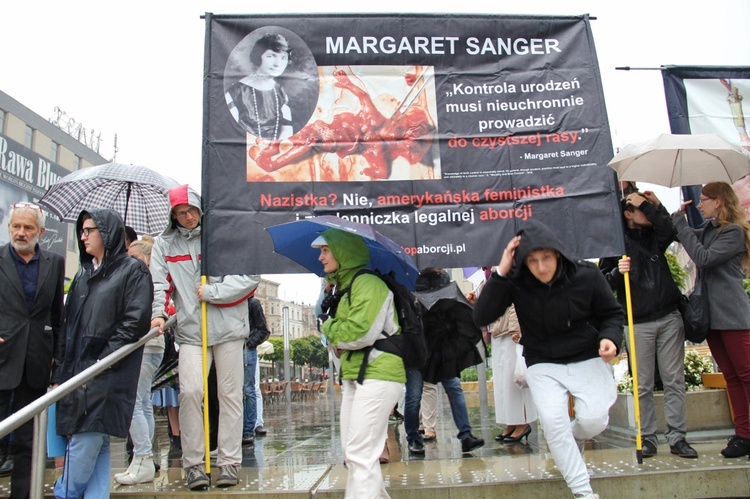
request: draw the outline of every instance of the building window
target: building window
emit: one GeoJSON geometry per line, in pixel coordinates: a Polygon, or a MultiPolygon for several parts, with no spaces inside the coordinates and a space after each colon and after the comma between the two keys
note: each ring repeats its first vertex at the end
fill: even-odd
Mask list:
{"type": "Polygon", "coordinates": [[[4,110],[0,110],[0,133],[4,134],[5,132],[5,125],[6,113],[4,110]]]}
{"type": "Polygon", "coordinates": [[[24,142],[24,146],[30,149],[32,148],[33,144],[33,134],[34,130],[29,126],[27,124],[25,127],[24,142]]]}
{"type": "Polygon", "coordinates": [[[80,165],[81,159],[79,156],[75,155],[74,154],[73,161],[73,169],[74,171],[80,169],[80,165]]]}
{"type": "Polygon", "coordinates": [[[59,146],[56,142],[52,141],[51,143],[50,150],[50,160],[53,162],[58,162],[58,150],[59,146]]]}

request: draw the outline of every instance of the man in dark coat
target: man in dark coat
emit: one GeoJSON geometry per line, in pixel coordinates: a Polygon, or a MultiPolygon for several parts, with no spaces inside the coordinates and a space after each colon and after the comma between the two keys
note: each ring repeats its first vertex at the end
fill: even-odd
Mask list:
{"type": "Polygon", "coordinates": [[[664,415],[667,427],[666,438],[670,446],[670,452],[686,458],[698,458],[698,453],[686,442],[686,391],[684,365],[685,338],[682,317],[679,311],[680,291],[672,276],[664,252],[677,237],[669,215],[653,192],[631,192],[621,203],[625,228],[626,258],[613,257],[601,259],[600,267],[622,307],[626,309],[625,277],[630,279],[635,346],[629,350],[636,354],[643,445],[642,457],[653,457],[657,451],[657,420],[654,401],[655,371],[656,366],[664,387],[664,415]]]}
{"type": "Polygon", "coordinates": [[[499,264],[487,281],[474,309],[474,321],[481,326],[490,324],[503,314],[510,305],[514,303],[522,333],[521,341],[527,366],[527,381],[536,406],[548,445],[558,468],[575,496],[592,499],[600,497],[593,493],[583,457],[577,442],[591,438],[607,428],[609,409],[616,401],[616,388],[611,366],[607,363],[617,355],[622,342],[623,312],[602,274],[594,264],[567,256],[562,244],[550,229],[537,221],[529,221],[506,246],[499,264]],[[570,422],[567,404],[571,394],[574,400],[576,418],[570,422]]]}
{"type": "MultiPolygon", "coordinates": [[[[111,210],[92,210],[82,212],[77,221],[81,266],[71,285],[66,303],[64,329],[66,337],[65,354],[63,359],[61,381],[66,381],[126,345],[137,341],[149,331],[153,290],[149,270],[142,261],[128,256],[126,251],[124,226],[119,214],[111,210]]],[[[141,348],[57,402],[57,433],[69,436],[68,446],[63,474],[55,485],[55,497],[109,497],[111,467],[109,441],[110,436],[127,438],[134,406],[143,348],[141,348]]]]}
{"type": "Polygon", "coordinates": [[[248,308],[250,333],[245,342],[244,354],[243,417],[243,429],[242,444],[249,444],[254,442],[254,434],[260,430],[264,436],[267,431],[261,427],[256,427],[258,411],[258,403],[262,404],[262,400],[257,400],[256,393],[256,375],[258,359],[257,346],[267,340],[270,335],[261,303],[257,298],[251,297],[248,301],[248,308]]]}
{"type": "Polygon", "coordinates": [[[425,453],[422,438],[418,431],[420,408],[424,381],[435,384],[441,383],[448,397],[454,422],[459,431],[457,436],[461,443],[463,452],[469,452],[484,445],[483,439],[473,436],[459,377],[461,370],[484,361],[476,345],[482,341],[482,331],[473,323],[471,306],[444,269],[428,268],[419,273],[416,283],[417,296],[423,308],[422,316],[425,339],[428,349],[428,358],[424,368],[407,371],[404,422],[410,454],[421,455],[425,453]]]}
{"type": "MultiPolygon", "coordinates": [[[[62,359],[63,337],[61,330],[64,289],[64,260],[62,256],[40,249],[38,241],[45,231],[45,216],[40,207],[29,203],[17,203],[11,208],[9,225],[10,243],[0,247],[0,307],[3,315],[0,331],[0,414],[6,415],[12,398],[12,411],[16,412],[44,394],[49,386],[58,382],[60,364],[62,359]]],[[[29,496],[31,467],[31,449],[33,437],[33,420],[15,430],[14,465],[11,478],[11,498],[23,498],[29,496]]]]}

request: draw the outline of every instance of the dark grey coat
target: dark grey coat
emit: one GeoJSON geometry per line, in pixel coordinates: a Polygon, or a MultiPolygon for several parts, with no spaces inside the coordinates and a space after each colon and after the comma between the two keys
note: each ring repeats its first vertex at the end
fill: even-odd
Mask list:
{"type": "Polygon", "coordinates": [[[745,275],[742,263],[745,250],[745,235],[741,226],[736,224],[730,224],[719,232],[716,221],[709,221],[702,229],[691,229],[683,213],[674,214],[673,220],[678,239],[701,273],[706,285],[709,304],[711,330],[737,330],[750,329],[750,302],[743,286],[745,275]]]}
{"type": "Polygon", "coordinates": [[[59,372],[64,345],[64,337],[61,331],[63,306],[64,260],[62,256],[37,248],[39,255],[39,271],[36,296],[32,310],[28,309],[20,278],[10,250],[10,244],[0,247],[0,287],[3,291],[0,295],[0,308],[2,315],[0,322],[0,337],[3,341],[0,345],[0,390],[11,390],[19,386],[22,374],[25,370],[27,382],[33,388],[41,389],[59,381],[59,372]]]}

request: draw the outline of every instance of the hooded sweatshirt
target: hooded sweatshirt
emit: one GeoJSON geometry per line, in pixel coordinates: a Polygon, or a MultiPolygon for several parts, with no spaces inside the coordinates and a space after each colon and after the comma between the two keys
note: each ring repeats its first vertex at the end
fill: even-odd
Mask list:
{"type": "MultiPolygon", "coordinates": [[[[400,326],[397,320],[392,293],[381,279],[371,274],[363,274],[357,277],[352,284],[352,280],[357,272],[365,268],[370,256],[362,237],[336,229],[328,229],[322,234],[339,266],[336,271],[326,276],[327,280],[339,289],[344,289],[352,285],[349,291],[340,300],[335,316],[328,319],[323,325],[323,331],[332,346],[345,351],[341,355],[342,379],[357,379],[364,355],[361,349],[374,344],[377,339],[385,338],[384,333],[388,335],[400,334],[400,326]]],[[[403,362],[399,356],[377,350],[372,348],[365,374],[365,379],[374,379],[406,383],[406,375],[403,362]]]]}
{"type": "MultiPolygon", "coordinates": [[[[176,343],[197,346],[202,345],[201,306],[196,290],[201,284],[201,224],[191,230],[180,225],[172,216],[172,208],[178,205],[186,204],[197,208],[202,216],[200,195],[185,184],[169,190],[170,212],[168,225],[161,235],[155,239],[150,266],[154,287],[152,318],[166,318],[170,298],[174,300],[176,315],[176,343]]],[[[207,285],[203,293],[204,300],[208,302],[208,347],[237,339],[246,339],[249,333],[247,301],[254,293],[259,281],[258,276],[240,275],[208,276],[207,285]]]]}
{"type": "Polygon", "coordinates": [[[604,277],[594,264],[583,260],[575,260],[567,256],[562,244],[549,228],[539,222],[531,221],[520,230],[521,240],[514,257],[513,267],[508,276],[501,277],[494,271],[487,281],[474,309],[474,321],[481,326],[490,324],[502,315],[510,305],[514,303],[522,334],[521,343],[524,347],[524,356],[528,367],[538,363],[555,363],[564,364],[587,360],[598,356],[599,342],[604,338],[611,340],[619,351],[622,343],[623,312],[604,277]],[[541,249],[551,249],[559,252],[557,273],[549,283],[543,283],[534,276],[524,262],[530,252],[541,249]]]}
{"type": "MultiPolygon", "coordinates": [[[[72,282],[66,303],[64,329],[66,337],[65,350],[61,371],[61,383],[66,381],[125,345],[136,342],[149,331],[153,290],[148,269],[144,263],[127,255],[124,244],[124,225],[118,213],[112,210],[89,210],[90,214],[104,243],[105,253],[98,267],[94,269],[93,256],[87,253],[79,237],[80,268],[72,282]]],[[[57,411],[57,432],[62,435],[90,432],[98,432],[119,437],[126,437],[130,426],[135,399],[143,349],[141,348],[60,400],[57,411]]],[[[76,224],[76,233],[80,234],[86,212],[82,212],[76,224]]]]}

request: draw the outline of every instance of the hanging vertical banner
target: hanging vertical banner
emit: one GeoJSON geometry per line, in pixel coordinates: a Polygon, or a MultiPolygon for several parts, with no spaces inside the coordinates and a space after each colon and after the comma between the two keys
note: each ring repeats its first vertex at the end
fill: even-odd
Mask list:
{"type": "Polygon", "coordinates": [[[621,254],[623,244],[619,232],[610,230],[620,222],[613,171],[605,166],[613,154],[599,71],[588,17],[385,15],[233,16],[206,14],[206,53],[204,85],[204,138],[202,179],[207,273],[298,272],[303,268],[275,253],[265,227],[314,216],[333,215],[370,225],[399,244],[416,259],[418,266],[461,267],[496,263],[505,244],[527,219],[538,219],[555,229],[572,254],[583,258],[621,254]]]}
{"type": "MultiPolygon", "coordinates": [[[[672,133],[683,134],[699,134],[716,133],[731,143],[737,144],[750,152],[750,137],[747,132],[750,122],[746,122],[743,106],[743,100],[750,97],[750,67],[714,66],[663,66],[662,71],[668,114],[672,133]]],[[[733,187],[750,220],[750,178],[746,177],[734,183],[733,187]]],[[[685,193],[685,199],[698,199],[693,193],[685,193]]]]}

